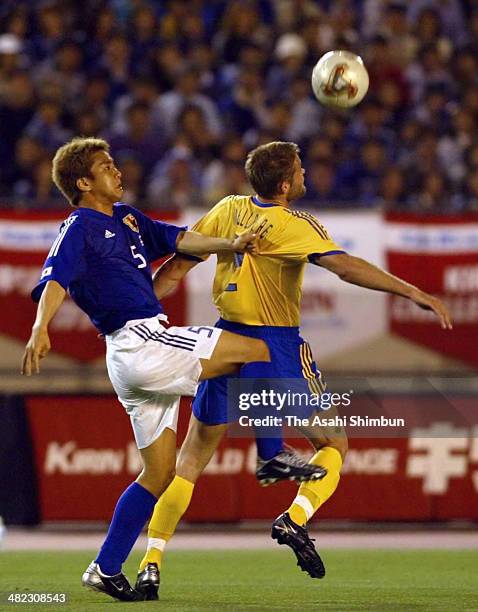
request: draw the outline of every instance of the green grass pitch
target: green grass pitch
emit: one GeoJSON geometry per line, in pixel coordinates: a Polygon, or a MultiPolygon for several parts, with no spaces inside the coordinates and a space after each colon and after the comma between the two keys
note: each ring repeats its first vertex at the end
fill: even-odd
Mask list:
{"type": "MultiPolygon", "coordinates": [[[[122,604],[80,587],[81,574],[93,557],[94,552],[0,552],[0,590],[3,599],[0,610],[34,610],[129,611],[190,611],[215,610],[222,612],[275,610],[280,611],[298,610],[391,612],[444,610],[451,611],[478,611],[478,551],[327,550],[322,553],[328,571],[324,580],[311,579],[295,566],[295,558],[290,550],[283,547],[275,551],[188,551],[167,553],[161,576],[162,582],[160,601],[122,604]],[[5,605],[6,592],[28,590],[32,592],[67,592],[68,604],[5,605]]],[[[125,566],[126,573],[132,581],[140,556],[135,552],[125,566]]]]}

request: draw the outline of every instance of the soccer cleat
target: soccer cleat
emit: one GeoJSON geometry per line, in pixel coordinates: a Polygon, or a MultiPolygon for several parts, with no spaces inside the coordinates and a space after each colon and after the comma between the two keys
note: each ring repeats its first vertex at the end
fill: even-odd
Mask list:
{"type": "Polygon", "coordinates": [[[137,580],[135,586],[135,590],[142,595],[144,600],[158,600],[158,594],[160,583],[160,572],[156,563],[148,563],[144,570],[138,573],[137,580]]]}
{"type": "Polygon", "coordinates": [[[320,557],[313,544],[314,540],[310,538],[306,528],[294,523],[287,512],[280,515],[273,523],[271,533],[272,538],[277,541],[280,545],[284,544],[290,547],[294,552],[297,558],[297,564],[301,569],[309,574],[313,578],[317,578],[322,579],[325,575],[325,567],[320,557]]]}
{"type": "Polygon", "coordinates": [[[256,471],[256,477],[262,486],[267,486],[281,480],[291,480],[299,482],[314,480],[320,480],[326,476],[327,470],[323,467],[308,463],[301,458],[295,453],[289,450],[285,450],[266,462],[258,462],[258,467],[256,471]]]}
{"type": "Polygon", "coordinates": [[[131,587],[125,575],[121,572],[113,576],[108,576],[102,573],[98,564],[92,561],[82,576],[82,585],[93,590],[109,595],[114,598],[124,602],[135,601],[140,601],[145,598],[131,587]]]}

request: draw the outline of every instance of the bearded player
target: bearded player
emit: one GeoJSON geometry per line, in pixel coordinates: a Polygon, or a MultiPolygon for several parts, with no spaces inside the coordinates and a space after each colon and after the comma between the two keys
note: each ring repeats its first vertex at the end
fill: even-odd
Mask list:
{"type": "MultiPolygon", "coordinates": [[[[221,316],[215,327],[263,340],[267,343],[275,370],[284,378],[307,379],[318,392],[326,388],[308,346],[299,334],[301,286],[306,263],[318,265],[336,274],[344,281],[367,288],[402,296],[435,313],[444,329],[451,329],[450,315],[441,301],[364,260],[347,254],[332,239],[317,219],[308,213],[289,209],[290,203],[305,194],[304,173],[296,143],[273,142],[258,147],[249,153],[246,163],[247,176],[257,195],[251,197],[233,195],[223,199],[195,225],[194,229],[206,235],[232,237],[248,229],[258,236],[258,256],[248,253],[238,257],[227,252],[218,255],[212,296],[221,316]]],[[[165,547],[190,502],[196,481],[210,460],[228,426],[227,393],[227,375],[201,383],[194,401],[188,432],[177,459],[175,478],[156,505],[148,530],[148,551],[140,566],[136,587],[148,599],[157,599],[161,561],[165,547]]],[[[345,432],[311,427],[303,430],[316,450],[310,464],[326,469],[326,475],[321,479],[303,483],[289,508],[275,520],[272,526],[272,538],[292,548],[302,569],[315,579],[325,576],[324,565],[307,532],[306,524],[314,514],[332,495],[337,487],[347,447],[345,432]]],[[[159,299],[170,292],[187,272],[199,262],[178,255],[165,264],[156,274],[155,290],[159,299]]]]}

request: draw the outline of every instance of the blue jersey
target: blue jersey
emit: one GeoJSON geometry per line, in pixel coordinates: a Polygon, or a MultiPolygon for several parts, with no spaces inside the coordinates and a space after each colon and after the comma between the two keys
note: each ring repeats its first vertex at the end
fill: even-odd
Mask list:
{"type": "Polygon", "coordinates": [[[38,302],[47,282],[53,279],[68,291],[75,302],[90,318],[95,327],[103,334],[108,334],[124,326],[127,321],[155,316],[163,312],[162,306],[154,294],[150,262],[175,251],[178,234],[186,229],[150,219],[135,208],[119,203],[113,206],[113,217],[89,208],[78,208],[64,221],[46,259],[39,282],[32,292],[32,299],[38,302]]]}

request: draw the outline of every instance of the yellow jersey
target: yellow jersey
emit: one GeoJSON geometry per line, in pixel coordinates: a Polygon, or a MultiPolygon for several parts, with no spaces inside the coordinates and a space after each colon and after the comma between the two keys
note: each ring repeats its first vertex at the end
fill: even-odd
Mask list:
{"type": "Polygon", "coordinates": [[[293,327],[300,325],[300,303],[302,292],[302,283],[305,266],[313,256],[340,253],[344,252],[332,239],[325,229],[313,215],[304,211],[292,210],[280,205],[260,202],[255,196],[244,196],[232,195],[224,198],[193,226],[193,230],[209,236],[233,239],[246,231],[252,231],[258,235],[258,255],[230,253],[219,253],[213,287],[213,300],[223,319],[248,325],[284,326],[293,327]]]}

